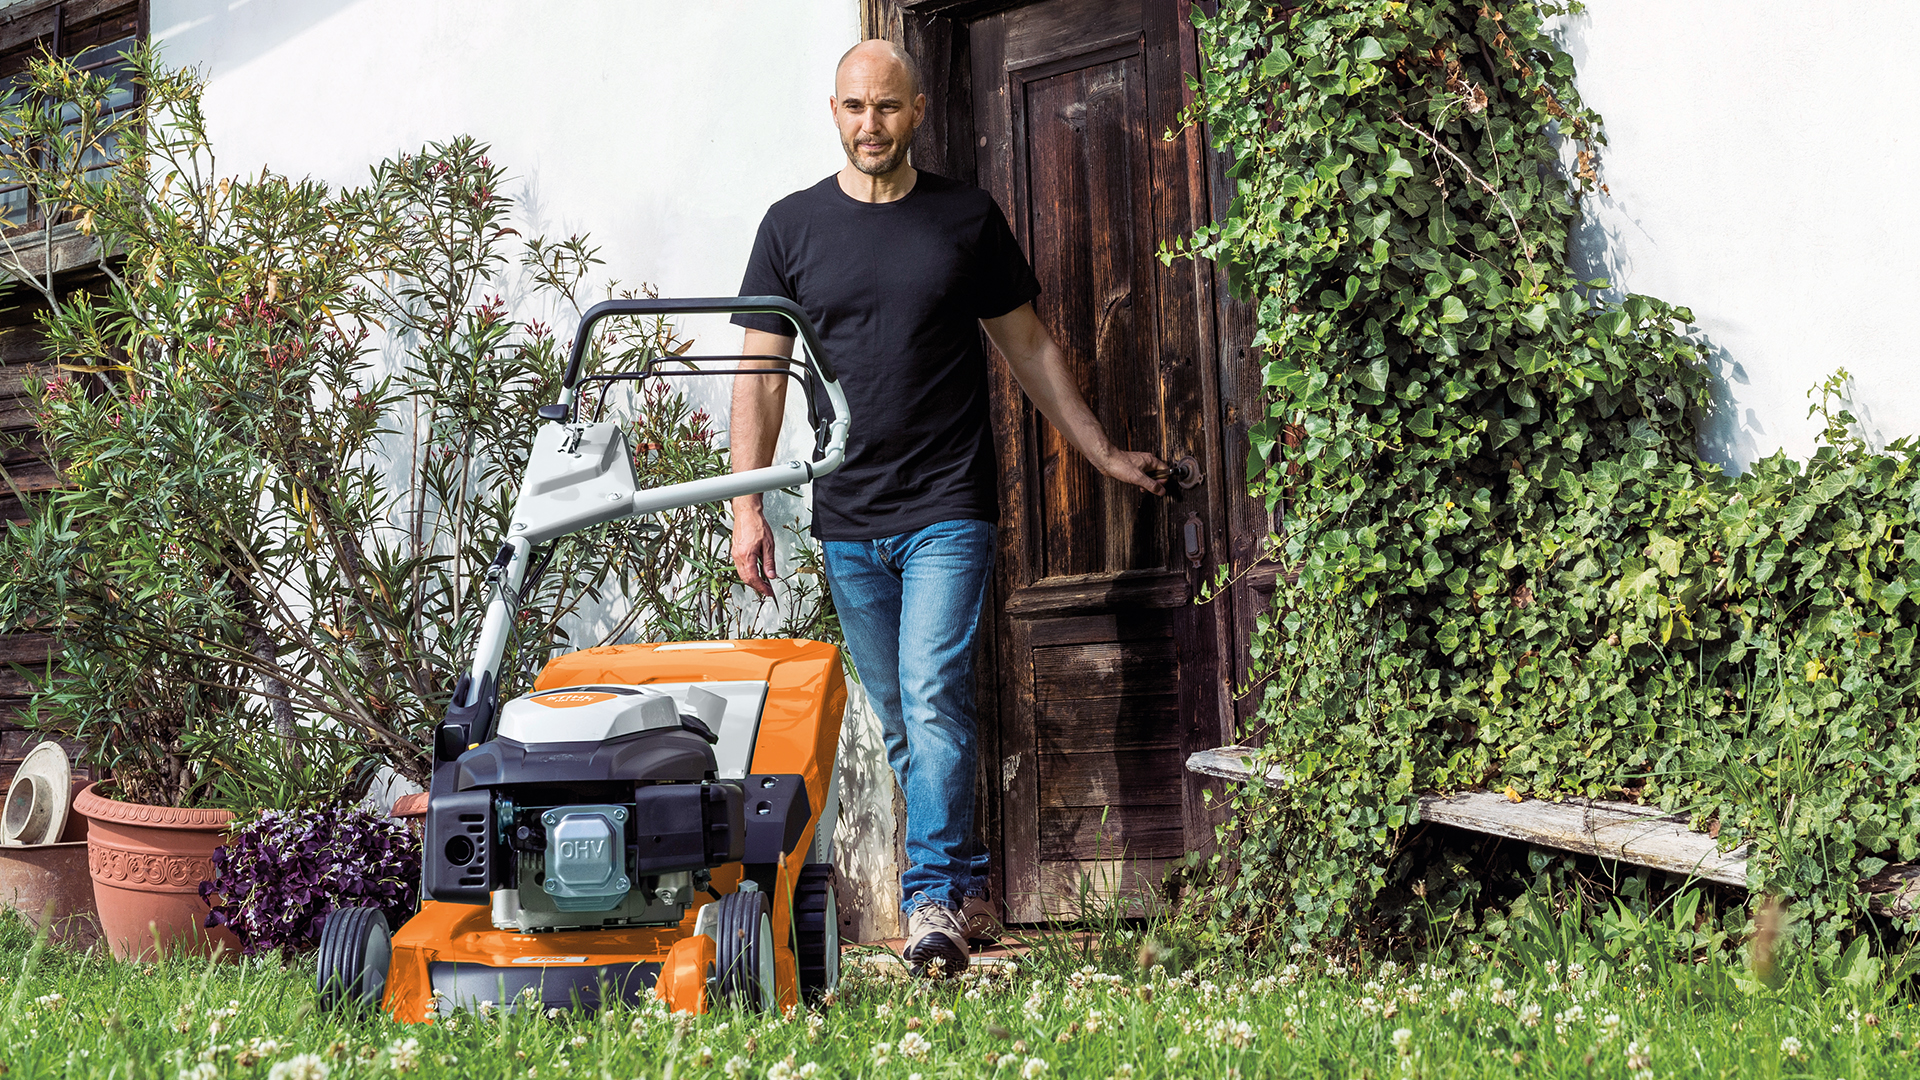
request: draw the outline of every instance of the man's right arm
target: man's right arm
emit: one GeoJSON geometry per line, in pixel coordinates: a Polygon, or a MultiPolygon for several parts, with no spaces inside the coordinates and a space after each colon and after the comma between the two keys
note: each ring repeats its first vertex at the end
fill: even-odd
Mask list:
{"type": "MultiPolygon", "coordinates": [[[[788,376],[782,373],[765,375],[736,375],[733,382],[730,421],[731,468],[736,473],[772,465],[783,418],[788,376]]],[[[761,494],[736,497],[733,501],[732,557],[742,583],[767,598],[774,594],[769,580],[775,576],[775,544],[763,510],[761,494]]],[[[750,329],[744,332],[743,354],[792,357],[796,338],[750,329]]],[[[783,365],[771,360],[748,361],[742,367],[766,368],[778,372],[783,365]]]]}

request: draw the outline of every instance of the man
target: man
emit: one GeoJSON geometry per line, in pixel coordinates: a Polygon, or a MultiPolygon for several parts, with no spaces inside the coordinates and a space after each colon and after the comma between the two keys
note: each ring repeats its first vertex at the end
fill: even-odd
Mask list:
{"type": "MultiPolygon", "coordinates": [[[[927,104],[913,62],[889,42],[871,39],[842,56],[829,104],[848,162],[838,173],[773,205],[760,228],[740,294],[788,296],[808,313],[847,395],[852,423],[844,466],[815,484],[813,525],[851,658],[882,724],[889,762],[905,794],[908,867],[901,880],[910,933],[903,954],[915,971],[959,972],[967,965],[968,914],[985,913],[987,856],[974,831],[976,750],[973,651],[991,566],[999,502],[989,420],[988,375],[981,326],[1041,412],[1104,474],[1158,495],[1163,487],[1146,470],[1166,468],[1153,454],[1116,448],[1086,405],[1060,351],[1031,306],[1039,284],[991,195],[909,165],[908,148],[927,104]]],[[[732,405],[732,467],[738,472],[771,463],[783,411],[786,377],[737,377],[732,405]]],[[[772,537],[758,495],[735,499],[732,555],[742,582],[768,597],[776,558],[772,537]]],[[[792,327],[776,315],[739,315],[745,354],[793,355],[792,327]]]]}

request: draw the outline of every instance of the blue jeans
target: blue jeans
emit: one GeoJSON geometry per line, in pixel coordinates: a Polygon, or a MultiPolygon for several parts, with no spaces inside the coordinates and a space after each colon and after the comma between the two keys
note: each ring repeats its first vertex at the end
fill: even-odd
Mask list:
{"type": "Polygon", "coordinates": [[[958,910],[966,897],[986,895],[988,855],[975,833],[977,726],[974,697],[974,649],[995,548],[995,526],[980,520],[955,520],[876,540],[823,542],[824,563],[849,653],[882,727],[889,763],[905,795],[908,868],[902,876],[902,909],[909,912],[929,901],[958,910]]]}

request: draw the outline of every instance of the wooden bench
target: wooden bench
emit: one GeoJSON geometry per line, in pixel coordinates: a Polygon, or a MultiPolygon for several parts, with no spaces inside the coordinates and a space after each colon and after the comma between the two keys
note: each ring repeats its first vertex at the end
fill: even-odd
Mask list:
{"type": "MultiPolygon", "coordinates": [[[[1597,856],[1693,878],[1746,888],[1750,843],[1722,852],[1714,838],[1688,827],[1687,817],[1633,804],[1574,798],[1552,801],[1480,791],[1421,795],[1417,803],[1422,820],[1553,848],[1597,856]]],[[[1920,912],[1920,866],[1900,864],[1860,882],[1877,910],[1902,918],[1920,912]]],[[[1191,772],[1245,783],[1252,778],[1253,747],[1227,746],[1191,754],[1185,767],[1191,772]]],[[[1292,775],[1283,766],[1274,766],[1262,780],[1268,787],[1285,788],[1292,775]]]]}

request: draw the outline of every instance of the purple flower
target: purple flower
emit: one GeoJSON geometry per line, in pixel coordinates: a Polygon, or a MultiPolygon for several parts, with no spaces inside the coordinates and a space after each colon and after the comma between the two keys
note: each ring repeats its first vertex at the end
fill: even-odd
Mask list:
{"type": "Polygon", "coordinates": [[[395,927],[414,910],[420,867],[419,843],[402,824],[356,806],[307,811],[268,811],[237,831],[213,854],[214,880],[200,884],[200,895],[211,907],[206,926],[227,925],[241,941],[243,954],[252,955],[276,949],[288,957],[316,946],[328,913],[343,907],[380,906],[395,927]]]}

